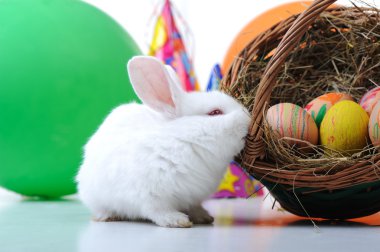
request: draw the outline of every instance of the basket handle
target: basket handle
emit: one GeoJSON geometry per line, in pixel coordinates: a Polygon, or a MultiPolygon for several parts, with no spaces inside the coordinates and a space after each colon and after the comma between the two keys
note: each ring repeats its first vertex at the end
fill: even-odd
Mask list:
{"type": "Polygon", "coordinates": [[[271,93],[275,86],[277,76],[287,57],[299,42],[310,26],[319,16],[327,8],[337,0],[315,0],[303,13],[298,16],[279,44],[273,56],[269,62],[265,70],[262,78],[259,84],[257,92],[255,96],[254,104],[252,112],[252,117],[253,119],[249,128],[246,144],[243,154],[243,166],[247,168],[252,167],[256,159],[264,157],[264,150],[263,131],[261,127],[263,120],[265,106],[269,102],[271,93]]]}

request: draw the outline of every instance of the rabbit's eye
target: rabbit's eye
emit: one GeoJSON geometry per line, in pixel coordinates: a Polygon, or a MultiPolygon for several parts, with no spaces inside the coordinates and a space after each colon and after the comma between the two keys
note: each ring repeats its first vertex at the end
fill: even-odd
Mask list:
{"type": "Polygon", "coordinates": [[[208,115],[213,116],[224,114],[223,113],[221,110],[217,109],[214,110],[208,113],[208,115]]]}

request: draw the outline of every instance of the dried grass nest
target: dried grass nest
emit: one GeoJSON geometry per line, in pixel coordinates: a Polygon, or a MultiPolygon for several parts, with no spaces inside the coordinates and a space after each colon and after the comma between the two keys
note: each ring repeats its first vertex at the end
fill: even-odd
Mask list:
{"type": "MultiPolygon", "coordinates": [[[[311,154],[304,154],[282,139],[278,139],[265,123],[265,114],[269,106],[282,102],[290,102],[303,107],[313,99],[328,92],[342,92],[350,94],[357,102],[370,89],[380,84],[380,10],[372,6],[360,7],[355,5],[351,7],[336,7],[325,10],[310,24],[305,25],[306,30],[297,46],[291,50],[284,63],[277,67],[279,72],[274,80],[275,84],[261,110],[253,111],[255,102],[261,104],[255,99],[262,98],[264,92],[257,94],[260,81],[264,86],[270,86],[263,79],[274,60],[276,50],[281,50],[279,44],[298,16],[291,17],[275,25],[255,38],[251,42],[237,57],[222,81],[221,90],[237,98],[254,115],[248,140],[241,162],[243,167],[255,177],[262,181],[284,208],[298,215],[305,216],[339,219],[359,217],[371,214],[380,210],[380,153],[370,144],[361,151],[350,156],[345,153],[326,154],[321,146],[311,146],[316,150],[311,154]],[[363,204],[357,204],[363,195],[368,198],[371,191],[374,199],[365,200],[363,204]],[[259,155],[260,145],[264,151],[264,155],[259,155]],[[259,128],[256,132],[252,130],[256,124],[259,128]],[[249,147],[255,150],[250,152],[249,147]]],[[[331,0],[314,1],[328,6],[331,0]]]]}

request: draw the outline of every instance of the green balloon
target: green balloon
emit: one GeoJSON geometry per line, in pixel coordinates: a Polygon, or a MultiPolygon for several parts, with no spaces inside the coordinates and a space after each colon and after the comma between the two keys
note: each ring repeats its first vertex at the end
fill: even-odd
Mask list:
{"type": "Polygon", "coordinates": [[[138,100],[130,84],[126,69],[126,63],[132,56],[142,54],[134,41],[113,19],[97,9],[79,0],[0,0],[0,186],[27,196],[58,197],[76,192],[74,177],[81,163],[83,146],[112,108],[123,103],[138,100]]]}

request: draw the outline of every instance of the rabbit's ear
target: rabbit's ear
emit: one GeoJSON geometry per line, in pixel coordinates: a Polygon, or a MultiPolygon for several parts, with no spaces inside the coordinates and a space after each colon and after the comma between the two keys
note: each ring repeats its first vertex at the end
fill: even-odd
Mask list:
{"type": "Polygon", "coordinates": [[[146,56],[136,56],[129,61],[127,66],[130,80],[135,91],[138,96],[143,102],[146,105],[158,112],[166,114],[168,116],[172,117],[176,116],[178,102],[181,98],[181,96],[184,92],[179,85],[179,80],[173,69],[169,66],[166,66],[160,62],[157,58],[146,56]]]}

